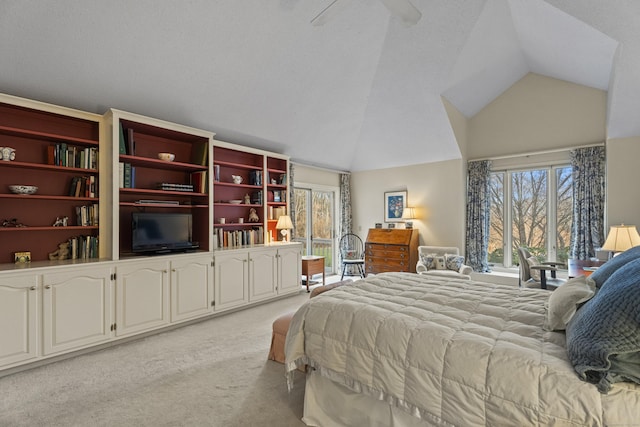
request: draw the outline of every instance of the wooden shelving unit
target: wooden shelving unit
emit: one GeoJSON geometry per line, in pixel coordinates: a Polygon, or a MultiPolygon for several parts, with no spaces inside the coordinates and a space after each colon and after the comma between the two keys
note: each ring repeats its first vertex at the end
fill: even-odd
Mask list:
{"type": "MultiPolygon", "coordinates": [[[[101,116],[48,104],[0,94],[0,146],[15,148],[15,159],[10,161],[0,161],[0,224],[5,220],[12,221],[25,227],[0,227],[0,263],[13,263],[15,252],[29,251],[33,262],[48,260],[48,254],[56,250],[59,244],[77,236],[89,236],[100,241],[105,234],[100,232],[107,228],[96,225],[82,226],[77,223],[76,207],[97,204],[100,196],[94,187],[95,196],[69,197],[70,186],[74,177],[92,177],[99,191],[101,173],[98,168],[97,159],[100,146],[101,116]],[[37,193],[30,195],[14,194],[9,191],[9,185],[33,185],[38,187],[37,193]],[[58,217],[68,217],[67,227],[52,227],[58,217]],[[69,161],[70,165],[63,165],[61,158],[56,162],[52,157],[53,152],[64,155],[65,162],[69,161]],[[80,165],[81,152],[83,161],[80,165]]],[[[96,245],[99,253],[92,254],[96,257],[105,255],[103,248],[96,245]]]]}
{"type": "Polygon", "coordinates": [[[270,237],[277,238],[275,226],[277,221],[274,216],[273,210],[278,207],[287,212],[287,198],[288,186],[286,180],[286,171],[288,167],[288,157],[278,157],[270,153],[219,141],[214,141],[214,229],[221,247],[231,247],[238,246],[236,240],[232,245],[228,242],[234,232],[239,232],[240,247],[256,237],[247,237],[249,229],[261,235],[254,243],[269,243],[270,237]],[[251,208],[259,216],[256,221],[249,221],[251,208]],[[234,176],[241,178],[241,183],[234,182],[234,176]],[[280,201],[274,201],[274,192],[278,197],[280,201]],[[276,179],[276,183],[271,183],[271,178],[276,179]]]}
{"type": "Polygon", "coordinates": [[[212,217],[210,160],[211,156],[213,133],[118,110],[113,109],[105,114],[109,134],[107,138],[111,143],[113,179],[112,183],[114,207],[112,221],[114,225],[112,250],[114,260],[131,255],[131,220],[133,212],[190,212],[193,218],[193,240],[199,243],[201,251],[210,251],[212,247],[211,227],[212,217]],[[162,184],[173,186],[192,186],[192,190],[186,191],[160,188],[162,184]],[[157,155],[163,152],[175,154],[175,159],[171,161],[160,160],[157,155]],[[204,186],[196,184],[196,173],[204,173],[204,186]],[[124,177],[125,164],[134,171],[131,178],[124,177]]]}

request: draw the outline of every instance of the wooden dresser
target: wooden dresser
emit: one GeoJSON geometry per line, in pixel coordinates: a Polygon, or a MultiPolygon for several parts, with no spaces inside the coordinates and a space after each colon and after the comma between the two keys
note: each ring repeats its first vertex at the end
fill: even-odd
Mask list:
{"type": "Polygon", "coordinates": [[[417,229],[378,229],[374,228],[369,230],[365,246],[365,274],[391,271],[410,272],[415,272],[418,255],[419,234],[417,229]]]}

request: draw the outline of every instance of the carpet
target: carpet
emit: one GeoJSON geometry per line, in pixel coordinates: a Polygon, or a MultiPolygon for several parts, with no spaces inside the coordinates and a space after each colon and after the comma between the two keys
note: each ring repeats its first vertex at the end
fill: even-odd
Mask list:
{"type": "Polygon", "coordinates": [[[271,337],[271,323],[280,315],[296,309],[308,299],[308,294],[303,291],[296,295],[137,340],[0,378],[0,426],[253,426],[304,426],[301,421],[303,405],[304,380],[296,381],[296,388],[288,394],[282,364],[267,360],[271,337]]]}

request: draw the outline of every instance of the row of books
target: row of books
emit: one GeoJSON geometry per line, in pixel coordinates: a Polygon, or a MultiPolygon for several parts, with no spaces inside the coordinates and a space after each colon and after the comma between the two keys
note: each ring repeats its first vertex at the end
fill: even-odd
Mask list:
{"type": "Polygon", "coordinates": [[[70,183],[69,190],[69,196],[74,197],[94,197],[98,194],[97,183],[97,178],[92,175],[90,176],[77,176],[72,178],[70,183]]]}
{"type": "Polygon", "coordinates": [[[264,231],[263,227],[255,227],[254,229],[236,230],[223,230],[221,227],[214,232],[214,248],[230,248],[262,244],[264,243],[264,231]]]}
{"type": "Polygon", "coordinates": [[[194,188],[192,184],[167,183],[158,183],[157,185],[157,189],[161,190],[170,191],[193,192],[194,188]]]}
{"type": "Polygon", "coordinates": [[[99,207],[98,203],[90,205],[76,206],[76,224],[80,226],[95,226],[99,225],[99,207]]]}
{"type": "Polygon", "coordinates": [[[98,170],[98,151],[96,147],[81,147],[68,145],[65,143],[59,143],[48,146],[47,157],[48,164],[52,165],[98,170]]]}
{"type": "Polygon", "coordinates": [[[119,164],[119,188],[135,188],[135,180],[136,168],[129,163],[121,162],[119,164]]]}
{"type": "Polygon", "coordinates": [[[70,255],[71,259],[81,259],[98,258],[99,254],[98,245],[98,238],[95,236],[86,235],[88,236],[79,236],[73,237],[69,239],[69,245],[70,255]]]}
{"type": "Polygon", "coordinates": [[[285,215],[286,215],[286,207],[282,206],[278,207],[269,206],[268,209],[268,219],[271,220],[278,220],[280,216],[285,215]]]}

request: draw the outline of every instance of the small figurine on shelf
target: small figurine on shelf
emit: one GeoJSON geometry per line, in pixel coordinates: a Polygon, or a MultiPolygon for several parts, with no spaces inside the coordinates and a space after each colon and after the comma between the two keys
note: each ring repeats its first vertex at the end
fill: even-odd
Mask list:
{"type": "Polygon", "coordinates": [[[255,208],[251,208],[249,214],[248,221],[251,222],[259,222],[259,218],[256,212],[256,210],[255,208]]]}
{"type": "Polygon", "coordinates": [[[62,216],[64,217],[57,217],[54,223],[53,222],[53,227],[66,227],[68,224],[68,217],[66,216],[62,216]]]}
{"type": "Polygon", "coordinates": [[[244,197],[244,203],[247,204],[251,204],[251,199],[249,195],[247,193],[244,197]]]}
{"type": "Polygon", "coordinates": [[[64,260],[69,258],[69,243],[67,242],[62,242],[64,243],[60,243],[58,249],[55,251],[48,254],[50,260],[64,260]]]}

